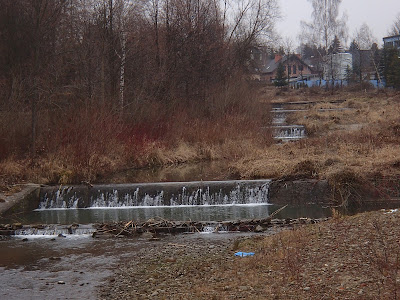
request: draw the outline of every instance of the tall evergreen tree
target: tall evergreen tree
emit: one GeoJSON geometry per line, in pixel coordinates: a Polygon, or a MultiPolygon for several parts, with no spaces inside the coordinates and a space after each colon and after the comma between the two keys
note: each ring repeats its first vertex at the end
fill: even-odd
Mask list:
{"type": "Polygon", "coordinates": [[[283,86],[287,85],[286,79],[285,68],[284,70],[284,65],[280,62],[277,68],[277,71],[275,81],[275,86],[279,87],[283,87],[283,86]]]}
{"type": "Polygon", "coordinates": [[[383,58],[384,62],[383,71],[383,77],[385,78],[386,86],[387,87],[392,87],[398,89],[400,89],[400,59],[398,50],[392,47],[385,47],[383,51],[384,51],[383,58]]]}
{"type": "Polygon", "coordinates": [[[360,49],[358,43],[354,40],[350,43],[349,51],[352,55],[352,69],[353,73],[360,79],[361,82],[361,56],[360,49]]]}
{"type": "Polygon", "coordinates": [[[383,75],[385,79],[386,85],[386,87],[392,87],[398,89],[400,89],[400,58],[398,50],[392,47],[385,47],[384,49],[383,60],[383,75]]]}
{"type": "Polygon", "coordinates": [[[343,48],[342,47],[339,39],[338,36],[335,35],[335,36],[330,47],[329,48],[329,54],[334,54],[344,52],[343,48]]]}

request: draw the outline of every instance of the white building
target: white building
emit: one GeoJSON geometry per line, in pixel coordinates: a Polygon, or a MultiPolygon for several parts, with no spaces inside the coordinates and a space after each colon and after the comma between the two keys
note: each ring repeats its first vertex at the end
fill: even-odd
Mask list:
{"type": "Polygon", "coordinates": [[[384,37],[383,39],[385,48],[386,47],[392,47],[396,48],[400,50],[400,35],[396,35],[394,36],[384,37]]]}
{"type": "Polygon", "coordinates": [[[324,70],[324,76],[325,80],[329,81],[334,80],[346,80],[348,76],[347,71],[348,69],[352,69],[352,53],[334,53],[336,54],[331,54],[325,57],[324,70]]]}

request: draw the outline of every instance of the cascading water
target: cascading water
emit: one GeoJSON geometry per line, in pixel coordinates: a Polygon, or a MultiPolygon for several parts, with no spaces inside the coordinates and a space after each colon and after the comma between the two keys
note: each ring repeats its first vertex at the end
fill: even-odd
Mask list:
{"type": "Polygon", "coordinates": [[[304,126],[300,125],[287,125],[285,126],[275,126],[273,127],[274,137],[277,139],[286,139],[291,140],[289,139],[296,140],[301,139],[305,137],[306,135],[306,131],[304,126]]]}
{"type": "MultiPolygon", "coordinates": [[[[304,102],[274,103],[271,111],[272,115],[272,124],[273,134],[275,139],[281,141],[293,141],[305,138],[307,134],[304,126],[300,125],[293,125],[287,123],[287,115],[291,113],[302,112],[306,112],[310,110],[309,108],[297,109],[287,109],[287,107],[291,107],[293,105],[302,107],[306,106],[315,105],[317,102],[308,102],[306,101],[304,102]]],[[[315,110],[319,112],[342,111],[350,110],[353,108],[345,108],[338,107],[334,108],[320,108],[315,110]]],[[[345,100],[337,100],[335,101],[331,101],[328,103],[341,103],[345,100]]]]}
{"type": "Polygon", "coordinates": [[[269,180],[255,180],[251,181],[221,181],[174,183],[166,183],[119,185],[100,185],[89,189],[85,187],[44,188],[41,194],[41,200],[38,210],[49,209],[104,208],[146,207],[169,206],[224,205],[255,204],[266,204],[268,199],[268,194],[269,180]]]}
{"type": "Polygon", "coordinates": [[[131,220],[144,221],[158,216],[169,220],[218,221],[243,219],[264,218],[269,214],[268,193],[270,180],[251,180],[247,181],[211,181],[189,182],[130,184],[107,185],[60,187],[45,187],[41,189],[40,203],[38,208],[33,212],[34,222],[67,224],[75,222],[80,223],[105,222],[131,220]]]}
{"type": "Polygon", "coordinates": [[[280,140],[288,141],[293,140],[298,140],[306,137],[306,131],[304,126],[300,125],[291,125],[287,124],[287,119],[286,117],[288,113],[296,112],[305,110],[292,110],[284,109],[280,106],[272,109],[271,113],[273,114],[272,124],[273,134],[275,139],[280,140]]]}

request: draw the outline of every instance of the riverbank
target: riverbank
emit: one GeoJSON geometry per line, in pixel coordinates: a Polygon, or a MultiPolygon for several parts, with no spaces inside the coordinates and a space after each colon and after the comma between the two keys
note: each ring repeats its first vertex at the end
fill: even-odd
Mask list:
{"type": "Polygon", "coordinates": [[[100,289],[100,299],[263,299],[267,298],[275,299],[396,299],[400,292],[399,265],[400,211],[377,211],[349,217],[337,215],[332,220],[314,225],[298,227],[269,236],[256,235],[251,237],[225,241],[216,235],[217,243],[197,242],[190,239],[167,244],[155,242],[150,248],[139,250],[132,259],[118,269],[105,286],[100,289]],[[254,257],[234,257],[236,251],[255,252],[254,257]]]}
{"type": "Polygon", "coordinates": [[[306,94],[295,94],[287,93],[273,99],[274,103],[299,102],[303,100],[306,104],[289,107],[300,111],[288,114],[289,124],[304,125],[308,136],[304,139],[290,143],[276,144],[253,152],[232,164],[241,176],[247,178],[272,178],[300,176],[310,178],[331,179],[345,171],[350,171],[361,179],[398,177],[400,173],[398,158],[400,154],[399,144],[400,140],[399,128],[400,102],[400,94],[393,92],[374,92],[363,93],[358,92],[348,93],[343,92],[333,95],[320,94],[320,98],[318,103],[307,104],[306,100],[310,100],[306,94]],[[330,103],[334,99],[346,99],[340,103],[330,103]]]}
{"type": "MultiPolygon", "coordinates": [[[[235,134],[233,128],[246,120],[237,120],[233,123],[217,124],[220,139],[204,140],[204,132],[191,142],[182,140],[168,144],[150,143],[145,154],[137,156],[135,160],[126,160],[127,156],[98,157],[96,153],[86,166],[72,165],[66,156],[61,155],[50,156],[46,154],[40,155],[33,161],[11,157],[0,162],[0,191],[13,193],[13,183],[33,182],[45,184],[100,183],[164,182],[169,181],[247,179],[270,178],[278,179],[286,189],[295,181],[304,180],[313,180],[318,182],[312,190],[324,190],[328,184],[338,205],[350,201],[362,202],[367,197],[387,200],[400,197],[400,188],[398,184],[400,176],[399,160],[400,154],[400,120],[400,93],[393,91],[356,91],[342,90],[327,93],[319,89],[311,89],[283,91],[272,88],[260,88],[256,106],[267,114],[273,104],[279,103],[283,106],[288,105],[294,111],[287,115],[288,123],[305,126],[308,138],[288,143],[272,142],[271,131],[254,127],[243,127],[235,134]],[[222,126],[233,126],[226,136],[221,135],[222,126]]],[[[266,118],[263,125],[268,125],[271,119],[266,118]]],[[[209,124],[207,131],[212,129],[214,125],[209,124]]],[[[328,202],[334,198],[328,195],[328,202]]],[[[313,197],[322,198],[314,193],[313,197]]],[[[292,194],[297,195],[301,189],[292,194]]]]}
{"type": "Polygon", "coordinates": [[[0,161],[0,187],[4,190],[14,183],[33,182],[43,184],[68,184],[86,182],[94,183],[125,182],[151,182],[168,180],[168,174],[179,168],[182,176],[189,172],[191,180],[203,180],[207,175],[196,169],[196,163],[207,169],[207,162],[215,162],[220,171],[214,169],[208,178],[214,180],[297,177],[319,179],[333,179],[344,172],[349,170],[362,180],[393,178],[400,176],[399,162],[400,152],[398,145],[400,141],[399,127],[400,93],[393,91],[358,91],[340,90],[333,93],[317,89],[311,89],[283,91],[272,88],[260,88],[255,100],[254,109],[241,116],[237,115],[217,122],[202,119],[201,123],[194,121],[186,124],[169,132],[167,141],[144,139],[140,145],[134,143],[132,147],[118,147],[104,148],[99,152],[95,149],[90,149],[93,153],[81,153],[89,157],[72,159],[71,155],[81,155],[77,152],[51,151],[47,150],[38,154],[34,160],[17,156],[11,156],[0,161]],[[273,142],[271,130],[267,130],[272,118],[268,116],[272,103],[301,103],[290,107],[301,110],[288,115],[289,123],[305,126],[308,138],[290,143],[273,142]],[[244,126],[249,119],[258,120],[244,126]],[[193,177],[193,173],[199,173],[198,178],[193,177]],[[186,165],[192,166],[185,169],[186,165]]]}

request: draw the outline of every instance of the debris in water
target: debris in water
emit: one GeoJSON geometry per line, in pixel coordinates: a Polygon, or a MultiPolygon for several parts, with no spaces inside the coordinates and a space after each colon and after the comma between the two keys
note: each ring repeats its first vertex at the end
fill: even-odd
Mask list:
{"type": "Polygon", "coordinates": [[[398,212],[398,209],[391,209],[387,211],[386,210],[386,214],[389,214],[398,212]]]}
{"type": "Polygon", "coordinates": [[[256,254],[253,252],[236,252],[235,255],[236,256],[244,257],[247,256],[253,256],[256,254]]]}

